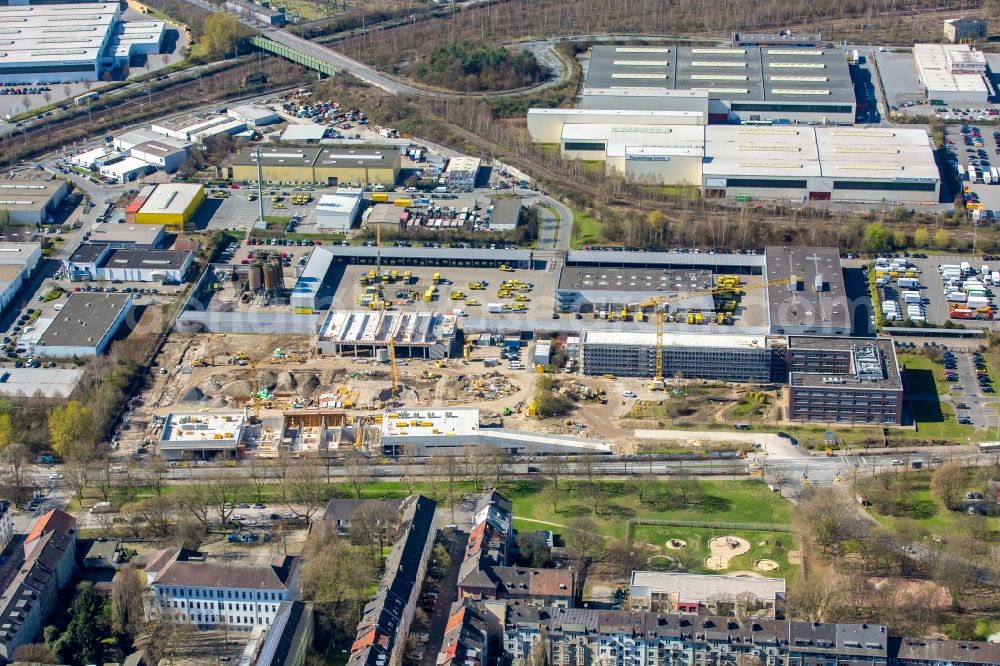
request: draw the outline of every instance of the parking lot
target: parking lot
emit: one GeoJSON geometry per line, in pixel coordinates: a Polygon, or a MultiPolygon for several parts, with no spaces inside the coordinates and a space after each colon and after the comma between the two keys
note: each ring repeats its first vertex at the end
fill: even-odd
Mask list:
{"type": "MultiPolygon", "coordinates": [[[[383,266],[383,272],[398,271],[399,279],[385,288],[387,298],[395,302],[398,308],[405,311],[428,310],[448,312],[454,309],[462,309],[471,317],[487,316],[487,304],[502,303],[514,308],[515,304],[525,306],[522,314],[529,318],[547,319],[552,316],[554,304],[554,287],[555,273],[546,271],[533,271],[521,270],[509,272],[485,268],[425,267],[409,267],[383,266]],[[514,279],[533,284],[531,291],[499,299],[497,292],[502,281],[514,279]],[[434,273],[440,273],[442,282],[438,286],[438,292],[431,303],[424,300],[425,291],[432,286],[434,273]],[[402,282],[402,272],[409,270],[412,276],[408,284],[402,282]],[[471,284],[486,281],[485,289],[472,289],[471,284]],[[479,305],[472,305],[472,298],[479,305]]],[[[360,279],[372,266],[348,266],[335,293],[332,307],[336,309],[358,309],[359,297],[365,292],[360,279]]]]}
{"type": "Polygon", "coordinates": [[[941,399],[952,402],[955,408],[956,419],[959,424],[986,427],[995,423],[996,410],[995,405],[989,402],[995,393],[995,386],[987,368],[984,358],[977,352],[966,352],[943,350],[941,361],[944,368],[946,380],[950,385],[949,393],[941,399]]]}
{"type": "Polygon", "coordinates": [[[968,187],[969,191],[965,196],[968,203],[981,203],[984,210],[993,211],[1000,211],[1000,183],[985,184],[980,177],[975,183],[968,180],[970,166],[974,166],[979,171],[995,166],[1000,166],[1000,129],[989,126],[963,125],[959,127],[946,127],[945,140],[950,163],[955,169],[960,164],[965,174],[963,185],[968,187]]]}
{"type": "MultiPolygon", "coordinates": [[[[990,270],[1000,270],[1000,260],[989,261],[980,256],[950,255],[906,259],[909,266],[913,268],[921,285],[916,288],[904,288],[899,286],[898,278],[886,276],[886,284],[882,291],[882,301],[896,299],[903,314],[908,310],[902,298],[902,292],[915,289],[920,292],[927,325],[940,326],[949,320],[956,324],[961,324],[969,328],[991,328],[995,326],[994,320],[986,319],[966,319],[952,318],[950,314],[951,310],[946,291],[946,283],[942,278],[939,267],[943,265],[960,265],[964,262],[968,262],[972,270],[971,279],[982,279],[982,266],[988,266],[990,270]]],[[[994,285],[987,287],[988,293],[995,294],[1000,287],[994,285]]],[[[996,303],[995,297],[989,296],[989,305],[995,309],[996,303]]],[[[962,306],[961,302],[954,305],[962,306]]]]}

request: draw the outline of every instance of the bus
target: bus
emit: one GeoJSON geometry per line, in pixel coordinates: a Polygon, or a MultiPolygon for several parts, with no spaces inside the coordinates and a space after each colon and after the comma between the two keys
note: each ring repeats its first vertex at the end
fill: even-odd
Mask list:
{"type": "Polygon", "coordinates": [[[79,96],[74,99],[74,103],[77,105],[83,105],[91,101],[99,98],[100,94],[95,91],[93,91],[80,96],[79,96]]]}
{"type": "Polygon", "coordinates": [[[992,441],[990,442],[982,442],[978,444],[979,451],[982,453],[1000,453],[1000,441],[992,441]]]}

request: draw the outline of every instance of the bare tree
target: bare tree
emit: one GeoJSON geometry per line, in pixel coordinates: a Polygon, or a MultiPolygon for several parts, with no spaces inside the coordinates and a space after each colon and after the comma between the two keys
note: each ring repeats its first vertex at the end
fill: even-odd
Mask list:
{"type": "Polygon", "coordinates": [[[144,500],[139,503],[139,510],[143,518],[153,535],[163,537],[168,534],[171,522],[176,506],[173,498],[168,495],[155,495],[144,500]]]}
{"type": "Polygon", "coordinates": [[[290,503],[289,508],[308,522],[312,517],[329,500],[329,487],[326,481],[325,476],[320,467],[314,464],[312,460],[302,459],[290,468],[286,482],[290,503]]]}
{"type": "Polygon", "coordinates": [[[553,456],[546,459],[542,466],[542,471],[552,482],[555,488],[558,489],[560,478],[565,475],[566,461],[562,456],[553,456]]]}
{"type": "Polygon", "coordinates": [[[212,500],[204,484],[186,484],[178,487],[175,497],[178,507],[186,515],[192,517],[200,523],[205,531],[211,528],[210,514],[212,505],[212,500]]]}
{"type": "Polygon", "coordinates": [[[236,505],[247,492],[246,479],[242,473],[222,473],[206,479],[205,490],[211,507],[218,517],[221,523],[228,523],[235,509],[236,505]]]}
{"type": "Polygon", "coordinates": [[[78,505],[82,505],[85,491],[89,484],[90,470],[88,464],[81,461],[76,461],[70,460],[64,465],[65,477],[73,490],[78,505]]]}
{"type": "Polygon", "coordinates": [[[111,536],[118,514],[113,512],[100,512],[93,515],[94,519],[98,526],[103,538],[107,539],[111,536]]]}
{"type": "Polygon", "coordinates": [[[454,521],[454,514],[457,486],[465,477],[466,472],[463,460],[456,456],[443,455],[431,457],[426,467],[436,481],[442,483],[444,487],[448,504],[451,508],[452,517],[454,521]]]}
{"type": "Polygon", "coordinates": [[[838,552],[845,540],[850,537],[857,523],[853,507],[843,498],[830,489],[814,489],[805,495],[796,512],[796,518],[805,530],[811,534],[815,542],[826,552],[838,552]]]}
{"type": "Polygon", "coordinates": [[[349,485],[352,489],[357,499],[361,498],[364,488],[369,484],[374,481],[375,477],[373,461],[369,458],[360,454],[358,455],[351,455],[345,462],[345,477],[349,485]]]}
{"type": "Polygon", "coordinates": [[[26,495],[27,488],[26,481],[27,467],[30,461],[30,451],[27,446],[21,443],[11,443],[0,452],[0,463],[3,467],[5,474],[9,480],[15,505],[20,504],[26,495]]]}
{"type": "Polygon", "coordinates": [[[156,457],[150,463],[147,481],[153,489],[154,494],[158,495],[162,494],[166,480],[169,475],[169,468],[166,462],[161,457],[156,457]]]}
{"type": "Polygon", "coordinates": [[[949,510],[960,508],[963,492],[968,482],[966,472],[958,461],[950,461],[941,465],[932,475],[932,488],[937,496],[941,499],[949,510]]]}
{"type": "Polygon", "coordinates": [[[99,492],[103,501],[106,502],[111,502],[111,494],[115,483],[115,479],[110,467],[106,461],[94,461],[91,466],[91,477],[99,492]]]}
{"type": "Polygon", "coordinates": [[[263,494],[264,489],[268,481],[267,471],[263,464],[262,459],[255,455],[250,455],[247,460],[248,462],[248,477],[253,487],[255,502],[259,503],[262,502],[263,494]]]}
{"type": "Polygon", "coordinates": [[[787,604],[788,614],[813,622],[835,622],[841,617],[845,606],[844,588],[836,576],[810,576],[798,582],[789,594],[787,604]]]}
{"type": "Polygon", "coordinates": [[[489,452],[482,447],[476,446],[465,446],[463,454],[463,462],[465,466],[469,480],[472,482],[474,491],[478,492],[484,489],[484,483],[485,479],[491,470],[489,463],[489,452]]]}
{"type": "Polygon", "coordinates": [[[373,563],[380,571],[384,564],[384,550],[386,545],[391,542],[392,536],[399,522],[398,511],[393,508],[390,503],[379,501],[370,501],[360,505],[351,518],[350,533],[352,542],[369,547],[373,563]]]}
{"type": "Polygon", "coordinates": [[[132,565],[125,565],[115,577],[112,588],[112,624],[117,633],[128,637],[130,642],[137,636],[145,621],[145,617],[142,597],[145,584],[144,575],[132,565]]]}
{"type": "Polygon", "coordinates": [[[493,479],[493,486],[497,487],[500,485],[507,467],[512,463],[513,457],[509,451],[505,449],[497,448],[491,451],[488,457],[489,474],[493,479]]]}

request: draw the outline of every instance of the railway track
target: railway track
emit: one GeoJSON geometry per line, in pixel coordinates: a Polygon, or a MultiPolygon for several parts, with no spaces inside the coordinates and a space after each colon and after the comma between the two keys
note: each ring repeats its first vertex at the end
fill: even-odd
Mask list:
{"type": "MultiPolygon", "coordinates": [[[[95,134],[118,128],[122,125],[140,122],[141,118],[128,118],[137,110],[156,110],[158,115],[164,115],[164,111],[180,111],[207,103],[212,100],[191,94],[201,88],[212,90],[222,89],[216,85],[223,79],[237,78],[242,81],[247,75],[262,72],[269,75],[276,72],[286,64],[272,57],[261,64],[249,62],[205,76],[185,81],[148,93],[136,92],[128,95],[113,105],[85,113],[64,117],[5,136],[0,146],[0,164],[9,164],[57,149],[75,141],[92,140],[95,134]]],[[[223,95],[219,100],[225,99],[228,95],[223,95]]]]}

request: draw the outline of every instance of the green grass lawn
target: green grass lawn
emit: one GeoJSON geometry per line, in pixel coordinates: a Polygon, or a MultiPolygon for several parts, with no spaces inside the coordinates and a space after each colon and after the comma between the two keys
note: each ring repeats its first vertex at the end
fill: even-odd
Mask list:
{"type": "MultiPolygon", "coordinates": [[[[550,500],[540,492],[541,483],[527,481],[514,483],[509,488],[501,489],[514,503],[515,524],[534,525],[534,529],[551,529],[558,532],[559,527],[546,527],[547,523],[566,525],[579,517],[585,517],[595,522],[603,536],[616,539],[625,539],[629,518],[691,520],[718,522],[748,522],[787,524],[791,521],[793,507],[791,503],[770,491],[764,483],[757,481],[703,481],[704,501],[698,506],[659,509],[640,502],[638,497],[624,482],[612,481],[600,483],[604,493],[603,499],[597,503],[581,490],[579,483],[560,482],[561,496],[555,511],[550,500]]],[[[664,487],[671,482],[663,481],[664,487]]]]}
{"type": "Polygon", "coordinates": [[[692,571],[700,573],[723,574],[736,571],[754,571],[768,577],[793,577],[801,565],[788,563],[788,551],[799,549],[797,537],[793,533],[724,529],[712,529],[639,525],[633,529],[633,540],[649,543],[656,554],[649,559],[650,566],[656,569],[671,569],[669,557],[677,556],[692,564],[692,571]],[[751,547],[750,551],[731,559],[727,568],[723,570],[708,569],[704,565],[705,559],[711,554],[709,543],[713,538],[721,536],[736,536],[747,540],[751,547]],[[772,560],[778,564],[778,570],[765,571],[755,568],[755,563],[762,559],[772,560]],[[671,539],[678,539],[687,543],[680,551],[668,549],[665,544],[671,539]]]}
{"type": "Polygon", "coordinates": [[[571,241],[571,246],[575,249],[580,249],[585,245],[598,243],[602,240],[601,227],[600,222],[595,218],[584,212],[577,209],[573,209],[574,220],[571,241]]]}

